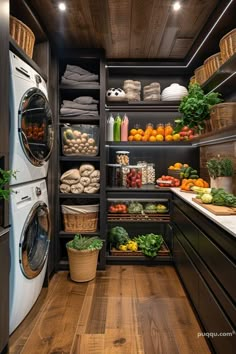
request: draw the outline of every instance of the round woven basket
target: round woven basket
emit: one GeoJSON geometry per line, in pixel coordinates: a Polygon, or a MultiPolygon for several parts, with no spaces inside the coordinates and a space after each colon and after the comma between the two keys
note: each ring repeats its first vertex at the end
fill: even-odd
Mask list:
{"type": "Polygon", "coordinates": [[[220,41],[219,44],[221,53],[222,63],[223,63],[229,59],[235,52],[236,54],[236,28],[235,28],[224,36],[220,41]]]}
{"type": "Polygon", "coordinates": [[[207,80],[207,76],[205,70],[204,65],[203,65],[199,67],[194,71],[196,82],[200,85],[201,85],[207,80]]]}
{"type": "Polygon", "coordinates": [[[22,22],[16,18],[12,16],[10,16],[10,35],[25,52],[32,59],[35,40],[35,38],[34,34],[31,29],[22,22]]]}
{"type": "Polygon", "coordinates": [[[99,250],[76,250],[72,248],[67,247],[67,251],[69,260],[70,273],[70,277],[73,281],[78,282],[86,282],[91,280],[95,278],[96,274],[97,265],[99,250]]]}
{"type": "Polygon", "coordinates": [[[207,58],[204,62],[204,66],[206,74],[206,75],[208,78],[212,76],[218,69],[221,65],[222,62],[221,57],[221,53],[217,53],[207,58]]]}

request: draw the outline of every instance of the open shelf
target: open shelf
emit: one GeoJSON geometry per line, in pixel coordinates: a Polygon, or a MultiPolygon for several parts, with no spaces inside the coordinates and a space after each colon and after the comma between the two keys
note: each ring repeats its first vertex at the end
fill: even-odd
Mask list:
{"type": "Polygon", "coordinates": [[[236,141],[236,125],[234,126],[230,126],[223,128],[219,131],[215,131],[199,135],[192,139],[192,144],[195,146],[212,145],[218,143],[222,143],[236,141]]]}
{"type": "Polygon", "coordinates": [[[100,157],[98,156],[60,156],[60,161],[100,161],[100,157]]]}
{"type": "Polygon", "coordinates": [[[77,116],[65,116],[59,115],[59,118],[60,122],[70,123],[81,122],[85,123],[86,122],[96,122],[100,120],[100,116],[89,116],[85,115],[77,116]]]}
{"type": "Polygon", "coordinates": [[[157,187],[154,185],[144,185],[140,188],[136,188],[120,187],[107,187],[106,190],[108,192],[128,192],[126,193],[134,192],[138,192],[136,193],[143,192],[150,192],[171,191],[171,188],[169,187],[157,187]]]}
{"type": "Polygon", "coordinates": [[[119,147],[124,146],[128,147],[137,145],[140,146],[140,145],[143,146],[187,146],[185,145],[191,146],[192,144],[192,140],[190,141],[175,141],[177,142],[172,141],[168,142],[169,141],[150,142],[138,141],[134,141],[128,142],[130,141],[122,142],[112,142],[108,141],[107,140],[106,145],[111,146],[115,146],[119,147]]]}
{"type": "Polygon", "coordinates": [[[89,88],[89,87],[85,85],[81,85],[78,87],[73,87],[67,86],[60,84],[59,87],[60,90],[63,90],[71,92],[80,91],[87,91],[91,93],[93,91],[99,91],[100,89],[100,85],[96,86],[98,87],[93,87],[89,88]]]}
{"type": "Polygon", "coordinates": [[[170,217],[169,213],[165,213],[147,214],[116,214],[108,213],[107,218],[108,222],[123,222],[127,223],[127,222],[131,223],[142,222],[146,223],[147,222],[155,222],[155,223],[159,222],[163,223],[164,222],[170,222],[170,217]]]}
{"type": "Polygon", "coordinates": [[[73,198],[74,200],[75,198],[82,199],[96,199],[100,198],[100,194],[98,193],[91,194],[87,193],[76,194],[74,193],[59,193],[59,197],[63,199],[73,198]]]}
{"type": "MultiPolygon", "coordinates": [[[[75,233],[76,232],[70,232],[60,231],[59,233],[59,237],[61,238],[65,238],[72,239],[74,237],[75,233]]],[[[80,232],[81,235],[90,236],[100,235],[100,231],[99,230],[95,232],[80,232]]]]}
{"type": "Polygon", "coordinates": [[[236,86],[236,52],[232,57],[227,60],[204,84],[200,85],[205,92],[206,93],[211,91],[215,91],[219,92],[224,95],[230,92],[232,92],[232,88],[236,86]]]}
{"type": "Polygon", "coordinates": [[[137,102],[109,102],[105,105],[105,109],[108,111],[138,111],[169,112],[178,112],[178,108],[180,103],[180,101],[160,101],[150,102],[144,101],[141,101],[137,102]]]}

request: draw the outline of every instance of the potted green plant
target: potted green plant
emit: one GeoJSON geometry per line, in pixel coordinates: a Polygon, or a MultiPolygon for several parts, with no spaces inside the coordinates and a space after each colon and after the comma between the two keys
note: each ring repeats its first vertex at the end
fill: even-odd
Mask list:
{"type": "Polygon", "coordinates": [[[96,274],[98,256],[99,252],[103,245],[103,241],[97,236],[89,237],[83,236],[79,234],[76,234],[73,239],[66,244],[69,261],[70,276],[73,281],[80,282],[84,282],[89,281],[95,278],[96,274]]]}
{"type": "Polygon", "coordinates": [[[205,95],[204,92],[201,88],[199,84],[195,83],[196,84],[190,84],[188,88],[188,95],[183,97],[180,104],[179,109],[180,113],[182,113],[182,117],[175,120],[176,125],[175,130],[177,132],[181,131],[181,129],[185,126],[196,129],[199,134],[204,130],[206,126],[206,122],[210,117],[210,108],[214,105],[223,101],[219,97],[219,93],[211,92],[205,95]]]}
{"type": "Polygon", "coordinates": [[[223,188],[226,192],[231,193],[232,193],[232,185],[233,187],[232,179],[234,172],[233,164],[232,160],[218,156],[217,158],[213,158],[207,161],[206,165],[208,169],[208,171],[210,178],[210,184],[211,188],[223,188]]]}
{"type": "Polygon", "coordinates": [[[0,226],[1,226],[3,222],[2,217],[3,213],[2,212],[3,204],[1,201],[2,199],[7,200],[8,200],[10,196],[11,190],[8,186],[11,178],[12,177],[16,178],[16,172],[11,170],[4,170],[0,168],[0,226]]]}

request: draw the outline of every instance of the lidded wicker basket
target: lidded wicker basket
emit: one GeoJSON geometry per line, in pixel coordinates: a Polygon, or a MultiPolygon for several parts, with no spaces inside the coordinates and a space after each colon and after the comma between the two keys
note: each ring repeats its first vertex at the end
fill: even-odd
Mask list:
{"type": "Polygon", "coordinates": [[[218,70],[222,63],[221,57],[221,53],[220,52],[211,56],[204,61],[204,66],[206,74],[206,75],[208,78],[210,77],[218,70]]]}
{"type": "Polygon", "coordinates": [[[213,106],[212,107],[210,111],[210,119],[213,130],[217,130],[230,126],[236,126],[236,102],[225,102],[223,103],[217,104],[213,106]]]}
{"type": "Polygon", "coordinates": [[[31,29],[22,22],[16,18],[12,16],[10,16],[10,35],[25,52],[32,59],[35,40],[35,36],[31,29]]]}
{"type": "Polygon", "coordinates": [[[201,66],[196,69],[195,68],[194,75],[195,73],[196,82],[200,85],[204,83],[207,79],[206,73],[205,70],[204,65],[201,66]]]}
{"type": "Polygon", "coordinates": [[[220,41],[219,44],[221,53],[222,63],[223,63],[229,59],[235,52],[236,54],[236,28],[235,28],[224,36],[220,41]]]}

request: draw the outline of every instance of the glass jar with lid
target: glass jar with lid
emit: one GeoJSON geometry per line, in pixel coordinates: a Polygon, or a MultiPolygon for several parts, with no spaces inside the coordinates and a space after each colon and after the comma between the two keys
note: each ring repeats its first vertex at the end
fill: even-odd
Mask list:
{"type": "Polygon", "coordinates": [[[129,156],[130,152],[128,151],[116,151],[116,163],[122,165],[129,165],[129,156]]]}
{"type": "Polygon", "coordinates": [[[145,161],[138,161],[137,164],[137,166],[141,167],[142,173],[142,184],[147,184],[147,162],[145,161]]]}
{"type": "Polygon", "coordinates": [[[164,136],[165,134],[165,129],[164,124],[160,123],[159,125],[158,123],[156,127],[157,135],[161,135],[164,136]]]}
{"type": "Polygon", "coordinates": [[[142,185],[142,170],[140,166],[134,165],[126,165],[128,166],[123,166],[121,167],[122,171],[122,184],[124,187],[131,188],[140,188],[142,185]]]}
{"type": "Polygon", "coordinates": [[[153,163],[148,163],[147,166],[147,184],[155,184],[155,164],[153,163]]]}
{"type": "Polygon", "coordinates": [[[165,123],[165,136],[170,135],[172,135],[173,131],[173,127],[171,123],[167,123],[166,125],[165,123]]]}

